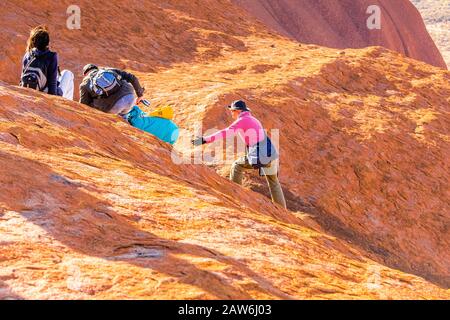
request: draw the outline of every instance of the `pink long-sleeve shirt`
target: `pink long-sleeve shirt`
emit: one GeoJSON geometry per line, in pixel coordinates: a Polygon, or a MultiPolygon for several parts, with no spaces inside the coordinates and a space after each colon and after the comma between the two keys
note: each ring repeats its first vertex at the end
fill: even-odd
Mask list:
{"type": "Polygon", "coordinates": [[[261,141],[265,139],[265,132],[262,125],[259,120],[252,116],[250,112],[242,112],[237,120],[231,125],[227,128],[220,131],[212,135],[204,137],[206,143],[211,143],[215,141],[225,139],[229,137],[235,136],[237,133],[241,137],[247,146],[252,146],[261,141]]]}

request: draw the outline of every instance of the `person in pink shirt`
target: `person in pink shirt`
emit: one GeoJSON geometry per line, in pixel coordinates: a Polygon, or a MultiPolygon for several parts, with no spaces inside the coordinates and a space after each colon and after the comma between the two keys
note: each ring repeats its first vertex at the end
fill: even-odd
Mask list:
{"type": "Polygon", "coordinates": [[[232,166],[230,174],[230,179],[241,186],[243,177],[243,171],[250,169],[259,169],[261,175],[265,176],[271,193],[272,201],[286,208],[286,202],[278,177],[277,159],[279,158],[278,153],[266,133],[260,121],[251,115],[251,111],[243,100],[234,101],[234,102],[228,107],[235,121],[228,127],[211,135],[194,139],[191,143],[195,146],[211,143],[220,140],[239,135],[245,143],[247,152],[245,156],[235,161],[232,166]]]}

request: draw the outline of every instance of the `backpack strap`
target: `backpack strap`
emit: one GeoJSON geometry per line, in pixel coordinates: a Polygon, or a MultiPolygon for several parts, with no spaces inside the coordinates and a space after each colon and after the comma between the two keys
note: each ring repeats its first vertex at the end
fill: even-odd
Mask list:
{"type": "Polygon", "coordinates": [[[94,98],[99,98],[99,96],[94,91],[92,88],[92,83],[96,74],[99,70],[99,69],[92,71],[87,75],[85,79],[87,78],[86,86],[88,91],[89,91],[91,96],[94,98]]]}
{"type": "Polygon", "coordinates": [[[30,52],[29,55],[29,59],[30,59],[23,69],[22,75],[24,71],[28,70],[31,65],[37,58],[37,56],[32,52],[30,52]]]}
{"type": "MultiPolygon", "coordinates": [[[[53,57],[56,53],[50,51],[43,55],[39,56],[38,56],[33,52],[35,51],[30,51],[28,57],[29,59],[28,63],[24,66],[21,77],[22,76],[28,71],[33,63],[34,62],[39,59],[48,55],[49,54],[53,55],[51,56],[53,57]]],[[[46,75],[44,74],[46,81],[46,82],[43,88],[40,88],[42,91],[46,89],[48,84],[47,81],[46,75]]],[[[41,70],[43,69],[39,68],[42,73],[46,73],[46,70],[41,70]]],[[[22,81],[21,80],[20,85],[22,84],[22,81]]]]}
{"type": "Polygon", "coordinates": [[[21,86],[23,86],[23,82],[22,82],[24,74],[25,74],[31,65],[36,59],[37,58],[32,51],[27,53],[29,54],[28,58],[29,60],[27,64],[23,67],[21,76],[21,80],[19,84],[21,86]]]}

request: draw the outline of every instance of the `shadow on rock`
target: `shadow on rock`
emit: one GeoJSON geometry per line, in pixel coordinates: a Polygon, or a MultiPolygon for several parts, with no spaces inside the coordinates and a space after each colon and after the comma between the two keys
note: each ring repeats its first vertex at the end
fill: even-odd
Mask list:
{"type": "Polygon", "coordinates": [[[176,255],[183,254],[214,260],[246,275],[258,284],[257,291],[284,299],[291,298],[268,281],[251,270],[243,263],[203,246],[184,243],[162,238],[137,228],[126,218],[111,209],[109,204],[84,190],[78,185],[55,173],[50,167],[38,162],[0,151],[0,157],[2,164],[0,171],[15,172],[14,174],[3,174],[2,184],[10,186],[0,194],[0,203],[6,210],[18,212],[29,221],[42,228],[53,238],[68,247],[85,255],[97,257],[110,261],[124,261],[142,268],[149,268],[172,277],[183,283],[198,287],[219,299],[252,299],[250,295],[216,273],[200,269],[192,263],[176,255]],[[27,168],[27,170],[17,171],[17,168],[27,168]]]}

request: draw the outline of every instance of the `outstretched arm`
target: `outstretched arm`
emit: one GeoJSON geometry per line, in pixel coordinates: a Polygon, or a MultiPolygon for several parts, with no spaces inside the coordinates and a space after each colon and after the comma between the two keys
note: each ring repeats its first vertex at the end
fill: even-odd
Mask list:
{"type": "Polygon", "coordinates": [[[229,127],[219,131],[214,134],[207,136],[204,137],[205,144],[206,143],[212,143],[212,142],[228,138],[233,136],[237,133],[240,128],[240,121],[239,119],[236,121],[231,125],[229,127]]]}
{"type": "Polygon", "coordinates": [[[139,98],[141,98],[144,94],[145,89],[141,86],[138,78],[134,75],[130,73],[126,72],[122,70],[117,69],[113,69],[113,71],[120,75],[122,78],[123,79],[128,82],[133,86],[138,97],[139,98]]]}

